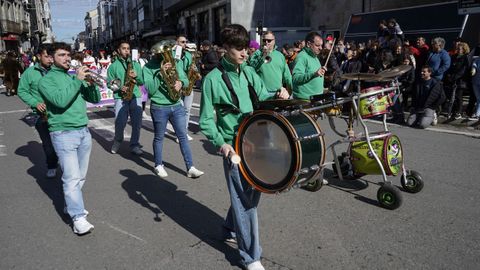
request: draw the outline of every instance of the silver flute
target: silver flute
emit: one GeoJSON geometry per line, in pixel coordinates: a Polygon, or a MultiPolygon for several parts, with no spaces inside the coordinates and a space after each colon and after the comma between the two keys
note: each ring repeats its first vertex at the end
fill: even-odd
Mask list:
{"type": "MultiPolygon", "coordinates": [[[[86,80],[91,82],[97,85],[102,87],[106,83],[108,88],[109,88],[114,92],[118,91],[121,87],[121,83],[120,79],[115,79],[107,83],[108,79],[103,76],[89,69],[89,73],[86,76],[86,80]]],[[[69,62],[69,67],[76,70],[80,68],[82,66],[80,63],[76,64],[69,62]]]]}

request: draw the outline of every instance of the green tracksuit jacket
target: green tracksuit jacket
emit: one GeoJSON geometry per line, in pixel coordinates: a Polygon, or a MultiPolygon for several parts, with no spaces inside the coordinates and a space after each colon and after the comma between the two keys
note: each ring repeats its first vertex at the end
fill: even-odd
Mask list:
{"type": "MultiPolygon", "coordinates": [[[[107,81],[109,82],[115,79],[120,79],[122,87],[125,83],[125,75],[127,68],[127,63],[124,58],[118,57],[109,67],[107,73],[107,81]]],[[[136,79],[137,83],[134,87],[133,93],[136,98],[142,97],[141,91],[138,86],[143,85],[143,81],[142,70],[140,64],[136,62],[133,62],[133,69],[137,75],[136,79]]],[[[114,93],[114,99],[120,99],[122,98],[119,91],[114,93]]]]}
{"type": "Polygon", "coordinates": [[[80,129],[86,126],[88,122],[86,110],[86,101],[93,103],[99,103],[101,96],[97,86],[90,86],[84,81],[79,80],[73,75],[68,74],[66,70],[53,66],[49,72],[40,80],[39,87],[39,91],[47,107],[47,111],[49,131],[70,130],[80,129]]]}
{"type": "MultiPolygon", "coordinates": [[[[170,98],[167,91],[167,87],[164,80],[161,77],[159,73],[160,71],[160,61],[157,59],[153,59],[144,66],[143,71],[144,81],[151,100],[152,105],[161,106],[169,106],[180,103],[180,100],[174,101],[170,98]]],[[[188,86],[188,80],[181,66],[182,65],[176,65],[176,68],[179,79],[182,83],[183,87],[188,86]]]]}
{"type": "Polygon", "coordinates": [[[271,58],[271,62],[265,63],[262,51],[258,50],[249,58],[249,65],[253,67],[263,81],[268,92],[272,94],[284,86],[288,89],[292,89],[292,76],[283,54],[276,50],[269,53],[269,55],[271,58]]]}
{"type": "Polygon", "coordinates": [[[292,80],[293,78],[293,97],[297,99],[304,99],[308,100],[310,96],[318,94],[322,94],[324,89],[324,77],[317,76],[316,72],[322,67],[318,58],[312,51],[310,48],[304,48],[298,55],[295,60],[295,66],[292,73],[293,73],[292,80]]]}
{"type": "Polygon", "coordinates": [[[43,103],[43,100],[39,92],[39,83],[42,77],[46,75],[48,71],[39,64],[41,63],[38,63],[24,71],[21,77],[18,88],[18,95],[23,102],[30,106],[35,113],[38,113],[36,107],[38,103],[43,103]]]}
{"type": "Polygon", "coordinates": [[[217,68],[213,69],[205,78],[203,83],[199,124],[202,131],[205,135],[215,146],[220,147],[225,143],[232,144],[236,132],[241,121],[245,115],[253,111],[253,108],[248,89],[248,81],[253,86],[258,96],[259,100],[266,100],[269,96],[262,81],[253,68],[244,63],[239,67],[240,73],[237,72],[236,66],[229,62],[226,58],[222,58],[220,62],[227,73],[238,99],[240,113],[236,114],[232,113],[221,114],[221,108],[235,106],[232,102],[231,94],[223,80],[221,71],[217,68]],[[216,115],[213,113],[216,109],[216,115]]]}

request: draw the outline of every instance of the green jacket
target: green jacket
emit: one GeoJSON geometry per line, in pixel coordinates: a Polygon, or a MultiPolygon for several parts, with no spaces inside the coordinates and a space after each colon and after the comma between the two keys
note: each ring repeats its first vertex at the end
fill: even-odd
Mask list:
{"type": "MultiPolygon", "coordinates": [[[[107,81],[109,82],[115,79],[120,79],[122,87],[125,83],[125,75],[127,68],[127,62],[122,58],[120,57],[110,65],[107,72],[107,81]]],[[[134,61],[133,64],[133,69],[137,75],[136,79],[137,83],[134,87],[133,93],[136,98],[142,97],[141,91],[138,86],[143,85],[143,80],[142,71],[141,67],[139,63],[134,61]]],[[[114,92],[114,99],[122,99],[120,92],[114,92]]]]}
{"type": "MultiPolygon", "coordinates": [[[[185,74],[188,74],[189,68],[192,63],[192,54],[186,50],[184,48],[184,55],[182,59],[177,60],[177,65],[180,65],[185,74]]],[[[172,50],[172,54],[174,58],[175,56],[175,50],[172,50]]]]}
{"type": "Polygon", "coordinates": [[[316,72],[321,68],[320,62],[317,56],[312,52],[310,48],[304,48],[298,55],[295,60],[295,66],[293,70],[293,97],[297,99],[309,99],[311,95],[322,94],[324,89],[324,77],[317,76],[316,72]]]}
{"type": "Polygon", "coordinates": [[[53,66],[49,72],[40,80],[39,87],[39,91],[47,107],[47,111],[49,131],[70,130],[79,129],[86,126],[88,122],[86,110],[86,101],[93,103],[99,103],[101,96],[97,86],[90,86],[84,81],[79,80],[73,75],[68,74],[67,70],[53,66]]]}
{"type": "Polygon", "coordinates": [[[263,81],[268,92],[275,92],[284,86],[288,89],[292,89],[292,76],[283,54],[275,49],[267,55],[271,57],[271,62],[265,63],[262,50],[257,50],[249,59],[249,65],[253,67],[263,81]]]}
{"type": "MultiPolygon", "coordinates": [[[[174,101],[169,97],[166,84],[159,74],[160,70],[160,62],[158,59],[154,58],[145,65],[143,69],[143,80],[145,84],[149,96],[151,100],[152,105],[161,106],[169,106],[174,105],[180,103],[180,100],[174,101]]],[[[188,85],[188,80],[181,66],[182,65],[176,65],[177,74],[184,87],[188,85]]]]}
{"type": "Polygon", "coordinates": [[[236,70],[236,66],[223,57],[220,62],[227,73],[239,101],[239,109],[232,103],[231,94],[223,80],[221,71],[217,68],[208,73],[203,82],[199,125],[202,132],[215,146],[220,147],[225,143],[232,144],[236,132],[240,123],[245,115],[253,111],[253,107],[251,101],[248,89],[248,81],[251,84],[257,93],[259,100],[266,100],[269,96],[262,81],[253,68],[244,63],[240,67],[240,74],[236,70]],[[238,109],[241,113],[221,113],[222,109],[226,107],[234,107],[238,109]],[[214,111],[217,112],[215,116],[214,111]]]}
{"type": "Polygon", "coordinates": [[[39,64],[41,63],[38,63],[33,66],[28,68],[22,75],[19,83],[18,90],[18,95],[23,102],[30,106],[35,113],[38,113],[36,107],[38,103],[43,103],[43,100],[39,92],[39,83],[42,77],[46,75],[48,71],[39,64]]]}

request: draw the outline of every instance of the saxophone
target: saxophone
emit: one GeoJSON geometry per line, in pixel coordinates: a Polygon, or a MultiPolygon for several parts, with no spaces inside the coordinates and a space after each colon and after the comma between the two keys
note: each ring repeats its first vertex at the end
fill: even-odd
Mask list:
{"type": "Polygon", "coordinates": [[[172,49],[174,42],[168,40],[162,41],[156,44],[152,48],[152,52],[157,55],[162,55],[163,59],[160,66],[162,66],[167,63],[171,63],[172,67],[165,72],[161,67],[159,73],[161,77],[165,83],[167,88],[167,93],[170,99],[175,102],[179,100],[182,94],[182,91],[175,91],[175,83],[179,80],[178,75],[176,71],[176,61],[172,55],[172,49]]]}
{"type": "Polygon", "coordinates": [[[187,96],[191,95],[194,86],[197,80],[201,79],[201,75],[200,74],[198,68],[196,64],[196,60],[200,55],[198,51],[194,51],[196,52],[192,52],[192,62],[189,68],[188,72],[188,76],[189,84],[184,91],[184,95],[187,96]]]}
{"type": "Polygon", "coordinates": [[[133,91],[136,84],[137,83],[135,78],[133,78],[129,75],[130,73],[133,69],[133,63],[131,59],[127,60],[127,69],[125,75],[124,85],[126,88],[125,92],[123,92],[122,97],[123,100],[130,101],[133,97],[133,91]]]}

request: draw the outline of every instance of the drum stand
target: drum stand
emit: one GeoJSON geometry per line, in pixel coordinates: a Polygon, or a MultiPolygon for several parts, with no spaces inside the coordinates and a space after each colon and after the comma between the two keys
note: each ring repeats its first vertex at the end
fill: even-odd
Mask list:
{"type": "MultiPolygon", "coordinates": [[[[344,103],[351,102],[352,107],[348,121],[348,128],[346,136],[337,130],[332,116],[328,116],[329,124],[333,131],[342,138],[329,145],[327,149],[331,148],[334,159],[333,163],[337,172],[338,178],[343,181],[344,177],[342,171],[342,167],[338,158],[335,147],[340,144],[346,143],[350,143],[358,141],[366,141],[371,155],[374,159],[380,169],[383,182],[377,193],[377,198],[382,206],[392,210],[397,208],[401,205],[402,199],[401,193],[397,187],[391,184],[387,177],[383,163],[372,146],[372,140],[388,137],[387,114],[382,114],[383,131],[377,132],[371,134],[359,110],[360,100],[362,96],[360,93],[360,82],[357,85],[357,92],[344,99],[344,103]],[[363,128],[364,137],[362,133],[355,135],[352,127],[354,120],[353,113],[363,128]]],[[[419,192],[423,187],[423,182],[420,174],[414,171],[407,171],[403,159],[401,167],[402,171],[401,182],[405,191],[413,193],[419,192]]],[[[376,91],[375,94],[391,92],[393,88],[399,92],[398,82],[397,87],[388,88],[376,91]]]]}

